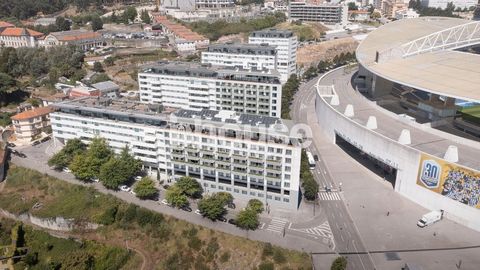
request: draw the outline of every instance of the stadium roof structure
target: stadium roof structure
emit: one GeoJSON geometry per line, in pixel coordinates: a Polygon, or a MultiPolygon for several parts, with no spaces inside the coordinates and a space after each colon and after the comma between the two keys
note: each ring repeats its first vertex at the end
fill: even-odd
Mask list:
{"type": "Polygon", "coordinates": [[[455,18],[433,17],[422,17],[414,19],[405,19],[389,23],[370,33],[361,43],[357,49],[356,54],[359,63],[365,68],[378,76],[397,83],[432,93],[475,102],[480,102],[480,55],[456,50],[462,48],[480,44],[480,22],[470,21],[455,18]]]}

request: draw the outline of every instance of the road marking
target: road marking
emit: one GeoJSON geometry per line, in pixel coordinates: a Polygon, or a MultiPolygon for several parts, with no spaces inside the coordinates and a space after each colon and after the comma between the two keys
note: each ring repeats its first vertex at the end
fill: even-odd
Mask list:
{"type": "Polygon", "coordinates": [[[293,228],[288,228],[291,230],[300,232],[305,233],[311,235],[317,236],[330,239],[333,241],[333,234],[329,225],[328,221],[326,221],[320,225],[314,227],[308,228],[303,228],[299,229],[293,228]]]}
{"type": "Polygon", "coordinates": [[[263,229],[266,224],[262,222],[260,229],[263,229]]]}
{"type": "Polygon", "coordinates": [[[319,196],[320,200],[327,201],[336,201],[341,200],[341,198],[338,192],[319,192],[319,196]]]}
{"type": "Polygon", "coordinates": [[[276,218],[273,218],[268,226],[267,226],[266,230],[271,231],[277,233],[283,233],[286,223],[287,225],[288,220],[276,218]]]}

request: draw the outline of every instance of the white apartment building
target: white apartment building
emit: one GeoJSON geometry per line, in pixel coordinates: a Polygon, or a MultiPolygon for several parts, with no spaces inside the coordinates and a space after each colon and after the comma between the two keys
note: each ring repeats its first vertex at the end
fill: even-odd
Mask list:
{"type": "Polygon", "coordinates": [[[54,142],[63,144],[70,139],[78,138],[87,143],[96,136],[104,138],[113,149],[118,152],[127,145],[132,153],[144,163],[144,167],[152,173],[159,172],[161,177],[172,176],[176,178],[186,175],[196,178],[208,193],[223,191],[231,193],[234,197],[247,199],[256,198],[269,205],[292,209],[297,209],[299,200],[299,177],[301,150],[298,137],[290,135],[282,119],[272,117],[243,114],[230,111],[221,111],[205,110],[197,111],[181,109],[170,114],[158,113],[157,109],[138,102],[87,97],[58,103],[53,105],[56,111],[51,114],[51,118],[54,142]]]}
{"type": "Polygon", "coordinates": [[[474,7],[478,4],[478,0],[422,0],[421,2],[422,6],[434,8],[438,8],[445,9],[450,1],[455,7],[456,8],[461,8],[461,9],[474,7]]]}
{"type": "Polygon", "coordinates": [[[315,22],[319,22],[327,24],[335,24],[346,25],[348,22],[348,6],[343,3],[336,4],[328,3],[316,4],[318,3],[309,3],[304,0],[300,0],[298,1],[290,1],[289,8],[289,19],[295,21],[297,20],[302,21],[315,22]]]}
{"type": "Polygon", "coordinates": [[[279,74],[274,70],[244,70],[240,68],[221,68],[191,63],[169,62],[160,62],[155,65],[142,70],[138,74],[140,102],[151,104],[160,104],[166,107],[199,110],[205,109],[214,110],[230,110],[242,113],[255,114],[277,117],[281,116],[281,108],[282,86],[279,80],[279,74]]]}
{"type": "Polygon", "coordinates": [[[233,7],[235,4],[234,0],[183,0],[186,1],[194,1],[195,3],[195,7],[198,9],[218,9],[230,7],[233,7]]]}
{"type": "Polygon", "coordinates": [[[249,39],[249,44],[267,44],[274,47],[277,51],[277,57],[276,68],[280,75],[280,82],[285,83],[292,74],[296,74],[296,64],[297,58],[296,53],[298,44],[296,35],[294,35],[292,31],[287,30],[267,29],[255,31],[250,34],[249,39]]]}
{"type": "Polygon", "coordinates": [[[201,59],[202,64],[210,64],[214,66],[235,67],[240,67],[244,69],[256,69],[260,70],[265,69],[276,69],[277,53],[275,47],[264,44],[215,44],[208,47],[207,51],[202,52],[201,59]]]}

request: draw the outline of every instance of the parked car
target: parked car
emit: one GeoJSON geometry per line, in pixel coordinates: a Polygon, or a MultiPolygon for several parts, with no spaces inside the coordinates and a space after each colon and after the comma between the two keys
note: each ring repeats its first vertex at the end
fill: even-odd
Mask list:
{"type": "Polygon", "coordinates": [[[16,150],[11,150],[11,153],[22,158],[26,158],[26,155],[16,150]]]}
{"type": "Polygon", "coordinates": [[[184,211],[191,212],[193,211],[191,207],[187,206],[182,206],[184,207],[179,208],[184,211]]]}
{"type": "Polygon", "coordinates": [[[195,214],[200,215],[202,215],[201,211],[198,209],[196,211],[195,209],[195,214]]]}
{"type": "Polygon", "coordinates": [[[121,185],[123,186],[120,186],[120,190],[127,192],[130,192],[131,190],[131,188],[125,185],[121,185]]]}
{"type": "Polygon", "coordinates": [[[32,146],[35,146],[40,144],[42,142],[38,141],[34,141],[32,144],[32,146]]]}
{"type": "Polygon", "coordinates": [[[40,141],[41,143],[42,141],[42,143],[50,140],[52,138],[48,137],[44,137],[46,138],[42,138],[40,141]]]}
{"type": "Polygon", "coordinates": [[[135,176],[134,180],[137,181],[139,181],[144,177],[140,176],[135,176]]]}
{"type": "Polygon", "coordinates": [[[17,146],[13,143],[9,143],[11,142],[7,143],[7,146],[12,148],[17,146]]]}
{"type": "Polygon", "coordinates": [[[97,178],[92,178],[91,180],[94,182],[98,183],[99,182],[101,181],[97,178]]]}
{"type": "Polygon", "coordinates": [[[236,205],[232,202],[228,204],[227,207],[233,209],[237,208],[236,207],[236,205]]]}
{"type": "Polygon", "coordinates": [[[64,167],[62,170],[64,172],[69,173],[73,172],[67,167],[64,167]]]}
{"type": "Polygon", "coordinates": [[[165,205],[171,206],[171,203],[170,205],[166,199],[164,199],[160,202],[165,205]]]}
{"type": "Polygon", "coordinates": [[[164,185],[163,186],[164,189],[168,189],[170,186],[166,184],[164,185]]]}
{"type": "Polygon", "coordinates": [[[236,225],[236,220],[234,219],[229,219],[228,222],[229,224],[236,225]]]}
{"type": "Polygon", "coordinates": [[[319,161],[319,159],[318,155],[314,155],[314,159],[315,161],[319,161]]]}
{"type": "Polygon", "coordinates": [[[132,189],[131,188],[130,193],[136,196],[136,192],[132,189]]]}
{"type": "Polygon", "coordinates": [[[227,219],[224,217],[220,217],[219,219],[218,217],[218,221],[225,222],[227,222],[227,219]]]}

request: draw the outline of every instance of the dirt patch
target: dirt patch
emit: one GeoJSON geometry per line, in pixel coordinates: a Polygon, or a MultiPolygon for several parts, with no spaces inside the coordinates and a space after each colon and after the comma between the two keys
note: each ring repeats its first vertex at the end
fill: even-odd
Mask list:
{"type": "Polygon", "coordinates": [[[313,64],[317,64],[320,60],[332,60],[335,56],[340,54],[349,52],[353,53],[356,49],[358,45],[358,42],[352,38],[348,37],[349,38],[336,39],[319,43],[319,44],[308,45],[298,49],[297,54],[297,65],[307,67],[313,64]]]}

